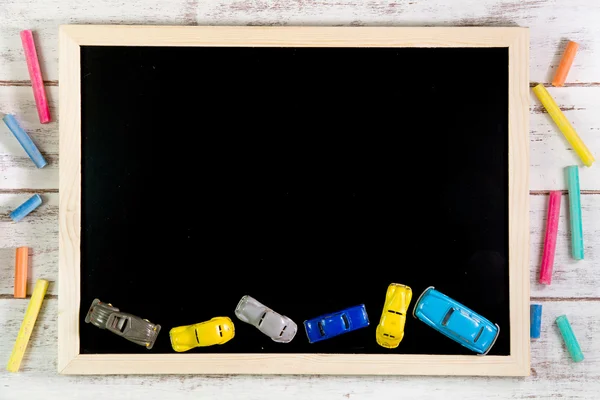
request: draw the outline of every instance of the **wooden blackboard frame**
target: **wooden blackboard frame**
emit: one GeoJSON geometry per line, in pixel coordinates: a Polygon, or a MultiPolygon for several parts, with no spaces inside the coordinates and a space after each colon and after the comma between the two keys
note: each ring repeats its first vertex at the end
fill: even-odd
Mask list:
{"type": "MultiPolygon", "coordinates": [[[[189,27],[167,26],[67,25],[60,27],[60,149],[59,251],[58,370],[60,374],[312,374],[335,375],[454,375],[527,376],[530,371],[529,320],[529,82],[529,32],[527,28],[506,27],[433,27],[429,28],[397,27],[189,27]],[[509,53],[509,250],[510,334],[510,356],[331,354],[105,354],[89,355],[79,354],[80,294],[81,150],[81,101],[80,46],[231,46],[324,47],[506,47],[509,53]]],[[[485,82],[481,82],[481,91],[485,90],[485,82]]]]}

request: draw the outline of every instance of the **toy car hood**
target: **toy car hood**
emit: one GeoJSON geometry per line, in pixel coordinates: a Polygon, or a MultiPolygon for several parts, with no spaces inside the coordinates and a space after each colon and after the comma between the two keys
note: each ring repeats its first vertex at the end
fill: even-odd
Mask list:
{"type": "Polygon", "coordinates": [[[160,330],[160,325],[156,325],[130,314],[118,312],[113,312],[107,319],[106,329],[133,342],[151,349],[152,348],[160,330]]]}
{"type": "Polygon", "coordinates": [[[268,310],[266,306],[259,302],[255,299],[247,295],[242,297],[237,306],[235,312],[236,317],[245,322],[257,326],[263,313],[268,310]]]}
{"type": "Polygon", "coordinates": [[[262,322],[258,328],[264,333],[271,337],[274,341],[284,343],[291,341],[297,332],[297,325],[290,319],[284,316],[282,316],[270,310],[268,310],[262,322]]]}

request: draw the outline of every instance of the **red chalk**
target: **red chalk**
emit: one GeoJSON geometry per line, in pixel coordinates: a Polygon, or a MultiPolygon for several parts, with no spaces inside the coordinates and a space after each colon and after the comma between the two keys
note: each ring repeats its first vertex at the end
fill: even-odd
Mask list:
{"type": "Polygon", "coordinates": [[[42,77],[37,54],[33,37],[31,30],[23,30],[20,34],[24,50],[30,77],[40,121],[43,124],[50,122],[51,120],[47,98],[43,80],[42,77]]]}
{"type": "Polygon", "coordinates": [[[548,210],[542,262],[541,266],[539,282],[542,284],[550,285],[551,283],[556,244],[557,235],[560,210],[561,197],[562,195],[561,191],[550,191],[548,210]]]}

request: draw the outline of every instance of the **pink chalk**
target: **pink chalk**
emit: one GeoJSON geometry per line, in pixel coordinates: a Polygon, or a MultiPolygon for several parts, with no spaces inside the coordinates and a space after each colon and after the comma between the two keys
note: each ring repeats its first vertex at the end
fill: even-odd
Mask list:
{"type": "Polygon", "coordinates": [[[37,54],[33,37],[31,30],[25,30],[20,33],[24,50],[30,77],[40,121],[43,124],[50,122],[51,120],[47,98],[43,80],[42,77],[37,54]]]}
{"type": "Polygon", "coordinates": [[[554,261],[560,209],[561,198],[562,194],[561,191],[551,191],[549,198],[548,211],[545,236],[542,262],[541,266],[539,282],[543,284],[551,285],[553,266],[554,261]]]}

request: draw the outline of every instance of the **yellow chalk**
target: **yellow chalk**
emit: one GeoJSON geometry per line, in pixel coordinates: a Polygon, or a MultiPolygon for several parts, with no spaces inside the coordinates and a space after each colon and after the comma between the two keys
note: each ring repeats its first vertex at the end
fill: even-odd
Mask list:
{"type": "Polygon", "coordinates": [[[11,355],[7,367],[7,371],[12,372],[16,372],[18,371],[34,326],[40,310],[45,295],[49,284],[48,280],[38,279],[36,283],[21,326],[11,355]]]}
{"type": "Polygon", "coordinates": [[[558,127],[586,166],[590,167],[595,160],[594,157],[581,139],[568,120],[564,115],[548,91],[542,84],[539,84],[533,88],[533,91],[558,127]]]}

